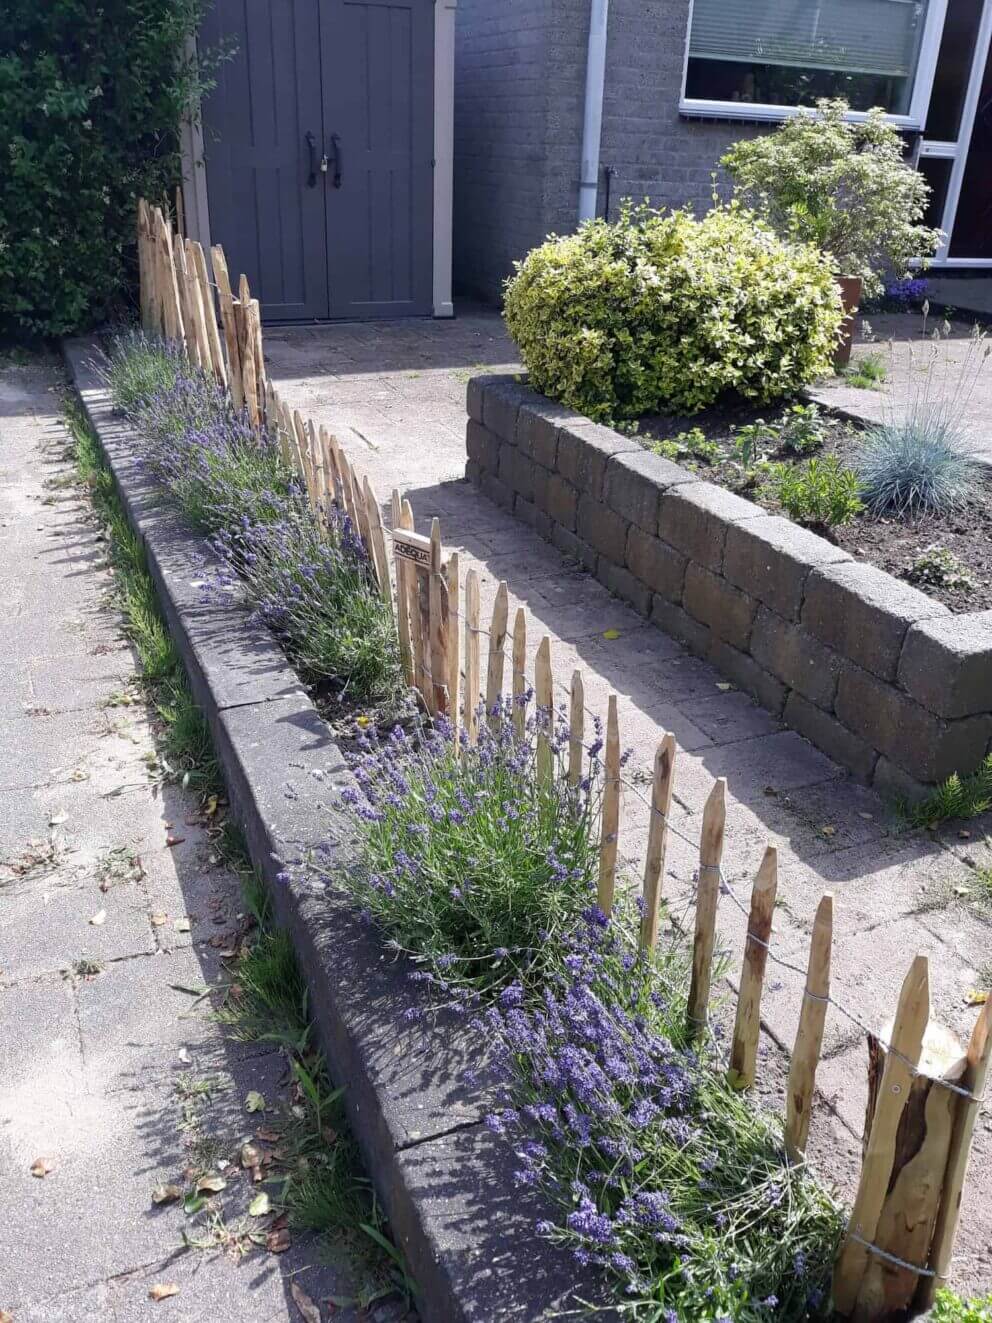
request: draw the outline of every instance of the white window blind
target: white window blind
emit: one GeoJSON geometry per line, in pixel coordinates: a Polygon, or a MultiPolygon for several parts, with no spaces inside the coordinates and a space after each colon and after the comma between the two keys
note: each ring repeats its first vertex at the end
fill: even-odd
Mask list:
{"type": "Polygon", "coordinates": [[[689,48],[690,58],[821,69],[896,77],[913,77],[926,16],[927,0],[694,0],[689,48]]]}

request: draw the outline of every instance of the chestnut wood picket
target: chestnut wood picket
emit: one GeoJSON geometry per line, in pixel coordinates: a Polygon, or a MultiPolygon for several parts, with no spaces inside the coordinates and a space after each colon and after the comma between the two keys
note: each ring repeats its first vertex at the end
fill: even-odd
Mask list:
{"type": "MultiPolygon", "coordinates": [[[[167,210],[141,199],[136,210],[141,324],[149,332],[181,346],[191,362],[212,375],[254,426],[269,428],[285,461],[296,472],[323,531],[332,506],[349,519],[366,547],[372,575],[395,617],[403,675],[430,717],[444,716],[471,750],[482,735],[481,716],[495,722],[501,704],[508,703],[516,736],[524,737],[527,721],[527,615],[517,608],[510,631],[508,585],[499,583],[488,630],[481,626],[479,573],[470,567],[462,585],[457,551],[445,556],[439,520],[433,519],[429,535],[416,532],[410,502],[393,490],[385,529],[379,499],[367,474],[359,474],[335,435],[288,408],[265,372],[260,309],[243,274],[234,293],[222,247],[211,247],[209,262],[200,245],[173,227],[167,210]]],[[[917,955],[904,981],[893,1026],[881,1039],[868,1030],[876,1068],[859,1187],[834,1270],[834,1305],[842,1316],[871,1321],[913,1303],[926,1308],[948,1273],[976,1121],[992,1057],[992,1001],[982,1007],[966,1050],[931,1019],[928,960],[917,955]],[[899,1126],[911,1096],[934,1095],[932,1139],[907,1148],[899,1126]],[[924,1044],[932,1038],[942,1043],[941,1065],[931,1068],[924,1044]]],[[[750,1089],[758,1078],[762,992],[769,962],[803,973],[774,954],[772,933],[779,884],[777,852],[767,846],[745,908],[721,871],[726,821],[726,780],[718,778],[703,809],[699,846],[687,1027],[690,1035],[703,1035],[708,1022],[720,895],[728,894],[747,919],[727,1074],[734,1088],[750,1089]]],[[[789,1163],[804,1164],[826,1018],[830,1006],[867,1030],[831,993],[834,899],[828,891],[816,910],[786,1092],[783,1145],[789,1163]]],[[[578,669],[567,687],[555,679],[550,637],[538,640],[533,676],[537,777],[551,784],[559,729],[567,749],[567,783],[577,790],[588,768],[585,686],[578,669]]],[[[646,959],[657,948],[666,910],[665,865],[672,818],[677,756],[675,737],[665,733],[654,756],[641,900],[640,945],[646,959]]],[[[622,792],[638,793],[622,774],[617,696],[609,695],[603,747],[598,902],[605,915],[615,906],[622,792]]]]}

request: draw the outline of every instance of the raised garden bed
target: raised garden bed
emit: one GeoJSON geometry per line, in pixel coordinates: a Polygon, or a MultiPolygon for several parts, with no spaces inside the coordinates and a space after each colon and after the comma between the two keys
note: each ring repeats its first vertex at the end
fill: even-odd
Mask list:
{"type": "Polygon", "coordinates": [[[645,450],[642,437],[592,423],[531,390],[516,377],[473,378],[468,387],[467,477],[596,575],[606,586],[701,656],[842,765],[890,796],[916,798],[955,772],[971,772],[983,761],[992,740],[992,611],[952,613],[946,604],[868,562],[867,557],[807,530],[756,502],[708,480],[709,476],[645,450]]]}

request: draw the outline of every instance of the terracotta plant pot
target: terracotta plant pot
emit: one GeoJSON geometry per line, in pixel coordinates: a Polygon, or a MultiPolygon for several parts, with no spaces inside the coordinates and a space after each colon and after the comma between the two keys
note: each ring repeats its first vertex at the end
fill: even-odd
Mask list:
{"type": "Polygon", "coordinates": [[[859,307],[863,280],[859,277],[836,277],[845,316],[840,329],[841,336],[833,360],[835,368],[840,369],[847,365],[850,359],[854,330],[854,319],[859,307]]]}

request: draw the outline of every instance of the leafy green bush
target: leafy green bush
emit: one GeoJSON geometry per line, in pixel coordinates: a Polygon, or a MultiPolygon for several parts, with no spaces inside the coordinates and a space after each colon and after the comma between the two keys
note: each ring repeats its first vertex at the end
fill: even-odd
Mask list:
{"type": "Polygon", "coordinates": [[[777,465],[773,473],[772,486],[777,499],[793,520],[816,527],[829,528],[850,522],[862,509],[857,475],[842,466],[837,456],[829,455],[821,458],[813,458],[804,465],[777,465]]]}
{"type": "Polygon", "coordinates": [[[829,369],[842,313],[829,261],[811,245],[785,242],[747,211],[733,205],[715,208],[698,222],[686,209],[669,214],[625,208],[617,222],[590,221],[569,237],[551,237],[519,262],[506,287],[505,318],[535,388],[597,419],[627,418],[665,408],[695,413],[729,389],[762,402],[787,395],[829,369]]]}
{"type": "Polygon", "coordinates": [[[937,1291],[932,1317],[933,1323],[992,1323],[992,1294],[982,1298],[977,1298],[966,1301],[948,1289],[943,1288],[937,1291]]]}
{"type": "Polygon", "coordinates": [[[737,142],[721,160],[747,204],[764,214],[779,235],[817,245],[835,261],[839,276],[861,277],[865,296],[880,296],[886,270],[902,276],[913,260],[930,258],[939,244],[940,232],[921,224],[931,191],[923,176],[904,162],[902,139],[880,108],[872,109],[860,122],[847,122],[847,101],[822,99],[814,111],[801,110],[770,134],[737,142]]]}
{"type": "Polygon", "coordinates": [[[78,0],[6,0],[0,8],[0,252],[0,335],[56,335],[79,329],[106,316],[133,278],[136,198],[163,198],[179,179],[179,126],[199,87],[197,66],[183,55],[185,39],[197,29],[201,0],[105,0],[100,5],[78,0]]]}

